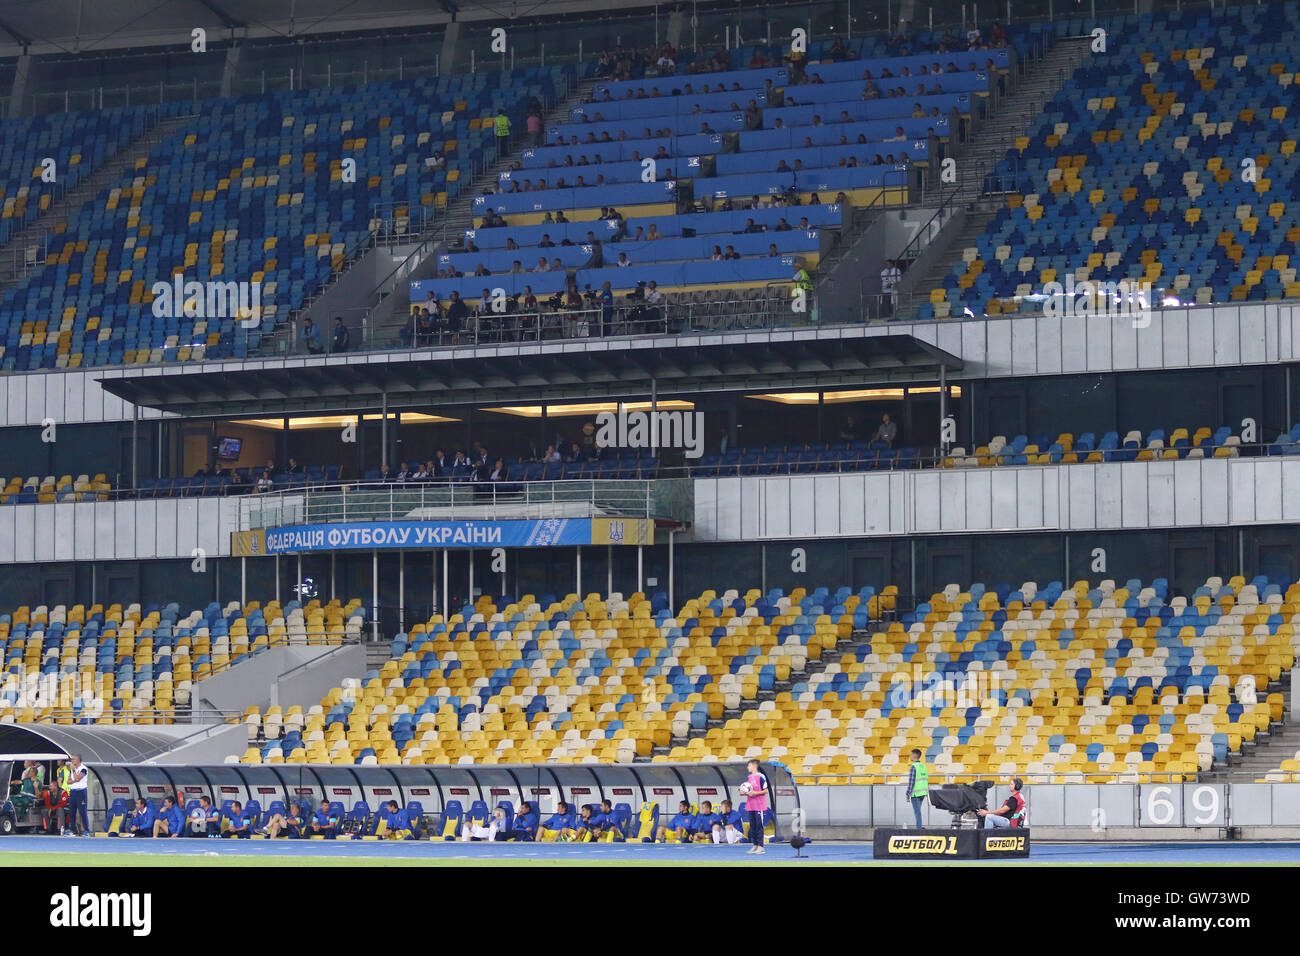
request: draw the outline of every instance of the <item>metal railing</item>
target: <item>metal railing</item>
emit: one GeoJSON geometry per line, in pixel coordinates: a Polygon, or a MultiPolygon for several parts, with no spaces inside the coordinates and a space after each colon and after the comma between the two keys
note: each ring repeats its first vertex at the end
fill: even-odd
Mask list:
{"type": "MultiPolygon", "coordinates": [[[[1165,783],[1200,782],[1203,777],[1211,775],[1198,772],[1159,771],[1087,772],[1066,770],[1057,772],[1030,772],[1019,769],[1016,774],[1027,784],[1076,783],[1165,783]]],[[[792,773],[797,785],[906,785],[909,776],[905,769],[895,772],[866,771],[847,773],[792,773]]],[[[1004,781],[1008,774],[991,770],[986,772],[964,771],[960,773],[943,773],[931,766],[928,778],[932,785],[967,784],[980,780],[1004,781]]]]}
{"type": "MultiPolygon", "coordinates": [[[[709,301],[665,301],[658,305],[621,303],[610,310],[593,307],[530,312],[470,313],[460,330],[452,330],[445,319],[425,324],[412,312],[408,323],[398,326],[382,326],[383,306],[363,311],[356,326],[349,322],[350,342],[345,352],[378,351],[418,348],[460,348],[484,345],[655,335],[683,334],[695,332],[796,327],[812,323],[814,314],[811,302],[806,312],[795,312],[790,305],[789,284],[775,282],[753,298],[726,298],[709,301]]],[[[330,354],[330,328],[316,324],[318,348],[309,348],[302,334],[300,320],[296,317],[263,339],[263,352],[276,355],[330,354]]]]}
{"type": "Polygon", "coordinates": [[[241,526],[247,529],[269,528],[292,524],[311,524],[356,521],[440,519],[496,520],[509,519],[584,518],[604,516],[674,518],[689,507],[691,489],[670,487],[682,483],[669,480],[617,479],[589,479],[565,481],[442,481],[413,483],[344,483],[260,494],[249,498],[241,507],[241,526]]]}
{"type": "MultiPolygon", "coordinates": [[[[1140,453],[1151,452],[1151,460],[1165,460],[1166,447],[1113,448],[1050,452],[1050,445],[1035,452],[987,451],[987,444],[971,445],[953,442],[949,448],[904,446],[910,454],[894,456],[894,449],[864,447],[865,439],[844,440],[843,444],[859,446],[813,452],[795,448],[782,452],[764,452],[762,447],[740,449],[733,455],[712,454],[676,465],[652,459],[630,461],[616,470],[637,473],[630,477],[596,478],[580,473],[595,466],[587,462],[562,464],[561,477],[547,481],[593,480],[600,482],[655,481],[715,477],[794,475],[957,468],[1062,466],[1137,461],[1140,453]],[[1008,459],[1016,455],[1048,456],[1046,461],[1029,461],[1014,465],[1008,459]],[[1077,460],[1065,460],[1065,455],[1077,455],[1077,460]],[[858,453],[848,458],[846,452],[858,453]]],[[[161,478],[133,488],[123,475],[116,476],[116,486],[104,491],[83,491],[78,501],[249,495],[264,498],[256,489],[252,475],[236,484],[228,477],[161,478]]],[[[390,483],[372,479],[335,479],[313,478],[289,489],[279,488],[273,494],[300,494],[344,486],[353,491],[387,489],[390,483]]],[[[1220,457],[1241,458],[1285,455],[1284,448],[1297,446],[1289,442],[1258,442],[1227,446],[1201,446],[1200,458],[1213,458],[1216,447],[1235,447],[1237,454],[1220,457]]],[[[475,485],[474,479],[440,477],[423,482],[393,483],[401,489],[475,485]]],[[[536,485],[540,480],[522,477],[536,461],[521,459],[508,466],[513,475],[504,485],[536,485]]],[[[5,496],[0,491],[0,503],[20,503],[18,491],[5,496]]],[[[1181,461],[1197,446],[1173,448],[1181,461]]]]}
{"type": "Polygon", "coordinates": [[[116,712],[109,706],[96,716],[86,716],[85,708],[77,709],[58,708],[45,711],[34,723],[48,723],[102,725],[111,723],[115,725],[193,723],[203,722],[222,723],[236,723],[243,717],[239,712],[210,709],[193,709],[186,707],[133,709],[125,707],[116,712]]]}

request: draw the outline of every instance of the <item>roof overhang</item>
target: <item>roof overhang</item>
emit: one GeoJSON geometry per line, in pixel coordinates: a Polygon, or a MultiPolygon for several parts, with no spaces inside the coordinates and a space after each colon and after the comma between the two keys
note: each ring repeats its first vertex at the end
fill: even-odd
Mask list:
{"type": "Polygon", "coordinates": [[[389,411],[448,406],[592,401],[656,395],[663,398],[707,392],[845,388],[875,384],[933,381],[944,367],[949,373],[963,369],[962,359],[911,335],[893,333],[889,327],[856,326],[837,329],[810,329],[500,345],[457,349],[392,351],[331,356],[304,356],[106,370],[100,382],[106,391],[130,403],[188,417],[211,417],[357,413],[387,406],[389,411]]]}
{"type": "Polygon", "coordinates": [[[87,764],[122,762],[139,762],[166,752],[176,746],[177,738],[173,735],[136,729],[129,730],[98,725],[12,724],[0,724],[0,754],[56,753],[61,756],[79,753],[87,764]]]}

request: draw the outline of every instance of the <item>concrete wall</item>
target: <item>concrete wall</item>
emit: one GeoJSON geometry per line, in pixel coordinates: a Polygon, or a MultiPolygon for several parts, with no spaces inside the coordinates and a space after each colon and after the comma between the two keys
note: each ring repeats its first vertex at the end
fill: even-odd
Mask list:
{"type": "Polygon", "coordinates": [[[344,678],[357,676],[365,672],[365,652],[361,645],[344,645],[340,647],[304,646],[277,647],[257,655],[194,685],[193,698],[197,707],[240,712],[253,705],[263,709],[273,704],[286,708],[293,705],[311,706],[317,704],[327,691],[338,686],[344,678]]]}
{"type": "Polygon", "coordinates": [[[195,729],[194,725],[175,725],[190,730],[190,734],[177,740],[176,748],[145,762],[152,764],[176,764],[191,765],[224,763],[228,756],[242,754],[247,745],[247,731],[242,723],[228,724],[211,724],[195,729]]]}
{"type": "MultiPolygon", "coordinates": [[[[1264,836],[1278,839],[1300,830],[1300,785],[1256,783],[1252,782],[1166,784],[1159,783],[1035,784],[1025,786],[1029,823],[1034,832],[1045,837],[1098,840],[1127,838],[1160,839],[1218,839],[1229,825],[1264,836]]],[[[914,826],[913,814],[900,785],[799,785],[800,804],[810,833],[847,839],[861,839],[873,828],[883,826],[914,826]]],[[[926,827],[950,828],[952,815],[925,804],[922,817],[926,827]]],[[[1000,784],[989,791],[987,806],[991,809],[1004,803],[1009,787],[1000,784]]]]}

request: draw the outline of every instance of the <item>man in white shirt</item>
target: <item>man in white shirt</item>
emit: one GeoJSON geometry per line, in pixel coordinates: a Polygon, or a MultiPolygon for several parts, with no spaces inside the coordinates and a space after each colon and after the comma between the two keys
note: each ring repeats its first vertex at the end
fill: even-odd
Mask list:
{"type": "Polygon", "coordinates": [[[73,754],[70,760],[68,818],[71,832],[79,836],[90,836],[90,831],[87,810],[88,769],[82,761],[81,754],[73,754]]]}
{"type": "Polygon", "coordinates": [[[885,266],[880,272],[881,292],[881,301],[882,307],[887,305],[891,314],[896,303],[896,287],[901,279],[902,273],[894,259],[886,260],[885,266]]]}

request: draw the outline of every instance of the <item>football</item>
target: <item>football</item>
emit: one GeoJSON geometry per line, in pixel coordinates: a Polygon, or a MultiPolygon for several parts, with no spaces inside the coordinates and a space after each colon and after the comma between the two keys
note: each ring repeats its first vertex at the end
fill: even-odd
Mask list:
{"type": "Polygon", "coordinates": [[[740,794],[748,796],[751,792],[751,787],[748,781],[747,781],[740,784],[739,789],[740,794]]]}

